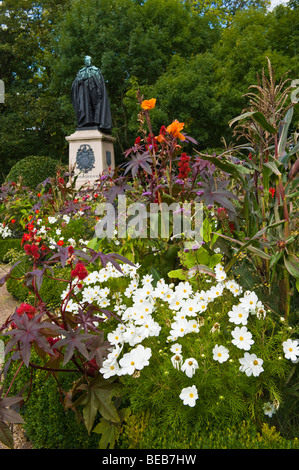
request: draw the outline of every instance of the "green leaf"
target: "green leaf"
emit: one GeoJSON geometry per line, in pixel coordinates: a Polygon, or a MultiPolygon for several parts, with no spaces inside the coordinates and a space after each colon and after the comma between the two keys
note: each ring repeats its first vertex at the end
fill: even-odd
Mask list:
{"type": "Polygon", "coordinates": [[[279,176],[281,175],[281,173],[277,167],[276,163],[273,162],[275,161],[269,161],[265,163],[263,163],[263,166],[265,166],[270,169],[273,173],[279,176]]]}
{"type": "Polygon", "coordinates": [[[256,111],[251,111],[243,114],[233,119],[229,122],[229,126],[230,126],[236,122],[242,120],[246,119],[250,117],[260,125],[263,129],[272,134],[277,134],[278,130],[271,125],[267,120],[265,116],[260,112],[256,111]]]}
{"type": "Polygon", "coordinates": [[[261,112],[255,112],[252,117],[262,128],[271,134],[277,134],[278,132],[278,130],[269,123],[265,117],[261,112]]]}
{"type": "Polygon", "coordinates": [[[284,164],[288,164],[289,160],[291,156],[299,151],[299,143],[297,143],[287,154],[283,154],[285,155],[279,157],[279,161],[284,164]]]}
{"type": "Polygon", "coordinates": [[[117,411],[112,401],[112,397],[115,396],[116,387],[112,385],[109,380],[105,380],[101,375],[97,375],[88,384],[84,384],[78,387],[81,390],[85,391],[86,395],[80,400],[81,404],[85,405],[83,409],[83,415],[86,427],[89,433],[91,430],[98,411],[106,420],[117,423],[121,421],[117,411]]]}
{"type": "MultiPolygon", "coordinates": [[[[297,96],[299,93],[299,87],[297,87],[291,94],[291,102],[295,104],[297,104],[299,102],[299,98],[297,96]]],[[[291,87],[295,87],[295,86],[299,85],[299,79],[292,80],[291,87]]]]}
{"type": "Polygon", "coordinates": [[[285,148],[287,140],[289,127],[292,120],[293,114],[293,107],[291,107],[286,114],[284,119],[282,128],[278,144],[278,155],[283,155],[285,148]]]}
{"type": "Polygon", "coordinates": [[[6,446],[11,449],[15,448],[14,447],[13,434],[8,425],[2,421],[0,421],[0,442],[1,442],[6,446]]]}
{"type": "Polygon", "coordinates": [[[92,249],[95,250],[97,250],[99,246],[99,241],[97,237],[94,238],[88,242],[87,246],[92,249]]]}
{"type": "Polygon", "coordinates": [[[296,288],[299,293],[299,278],[297,279],[296,280],[296,288]]]}
{"type": "Polygon", "coordinates": [[[188,273],[192,275],[194,273],[199,272],[211,275],[214,277],[215,277],[215,272],[211,268],[204,265],[197,265],[189,269],[188,273]]]}
{"type": "Polygon", "coordinates": [[[105,420],[101,419],[101,420],[94,429],[93,432],[97,433],[102,435],[99,444],[99,448],[102,449],[106,449],[108,448],[113,449],[115,445],[115,443],[120,433],[120,429],[113,424],[105,420]]]}
{"type": "Polygon", "coordinates": [[[209,242],[211,238],[212,228],[208,218],[205,218],[203,222],[203,239],[205,242],[209,242]]]}
{"type": "Polygon", "coordinates": [[[246,118],[251,117],[254,113],[254,111],[249,111],[251,112],[247,112],[240,115],[234,118],[230,121],[229,122],[229,126],[231,127],[235,122],[246,119],[246,118]]]}
{"type": "Polygon", "coordinates": [[[168,277],[171,278],[175,279],[186,280],[187,278],[187,276],[186,271],[185,271],[182,269],[176,269],[178,270],[173,270],[169,272],[168,273],[168,277]]]}
{"type": "Polygon", "coordinates": [[[279,260],[282,256],[283,255],[283,251],[279,251],[281,252],[276,252],[271,258],[269,267],[272,268],[279,260]]]}
{"type": "Polygon", "coordinates": [[[200,158],[208,161],[215,165],[215,166],[224,172],[229,174],[233,176],[237,179],[242,179],[240,180],[244,181],[243,175],[250,174],[253,170],[248,168],[240,164],[236,164],[231,162],[226,159],[222,158],[221,159],[214,157],[200,154],[200,158]]]}
{"type": "Polygon", "coordinates": [[[293,276],[298,279],[299,277],[299,258],[294,255],[295,254],[290,254],[288,257],[284,257],[284,260],[285,266],[289,273],[293,276]]]}

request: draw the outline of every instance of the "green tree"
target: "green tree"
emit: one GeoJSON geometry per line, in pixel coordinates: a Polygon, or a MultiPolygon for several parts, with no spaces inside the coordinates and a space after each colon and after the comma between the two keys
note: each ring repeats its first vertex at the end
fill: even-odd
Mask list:
{"type": "MultiPolygon", "coordinates": [[[[132,88],[132,81],[140,86],[154,84],[164,72],[174,56],[193,57],[200,51],[205,52],[219,37],[219,29],[210,27],[206,19],[192,14],[191,8],[178,0],[148,0],[141,3],[130,0],[73,0],[59,28],[59,40],[56,51],[57,59],[54,65],[57,89],[64,97],[68,97],[72,82],[78,69],[82,67],[84,55],[88,54],[92,56],[94,64],[101,68],[106,84],[111,104],[115,136],[117,140],[116,152],[119,156],[132,143],[133,136],[128,125],[130,115],[126,106],[126,92],[132,88]]],[[[69,102],[64,101],[70,115],[74,116],[69,102]]]]}
{"type": "Polygon", "coordinates": [[[19,159],[32,154],[41,154],[59,155],[59,138],[57,138],[61,133],[61,114],[56,104],[56,98],[49,93],[48,87],[51,71],[49,66],[52,48],[52,40],[55,24],[69,0],[60,0],[56,3],[52,0],[37,1],[19,0],[3,0],[0,5],[0,53],[1,57],[0,76],[5,85],[5,102],[0,105],[0,153],[1,167],[0,182],[8,172],[11,166],[19,159]]]}
{"type": "Polygon", "coordinates": [[[239,11],[243,10],[247,10],[249,8],[253,8],[256,10],[264,10],[271,4],[270,0],[200,0],[202,1],[194,0],[184,0],[191,5],[193,11],[198,14],[203,15],[207,15],[211,21],[220,21],[223,26],[229,26],[233,22],[235,14],[239,11]]]}

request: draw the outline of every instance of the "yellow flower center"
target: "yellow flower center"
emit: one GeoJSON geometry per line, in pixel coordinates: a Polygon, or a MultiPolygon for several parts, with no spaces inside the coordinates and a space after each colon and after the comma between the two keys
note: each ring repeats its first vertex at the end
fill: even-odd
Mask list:
{"type": "Polygon", "coordinates": [[[254,360],[253,363],[254,365],[258,365],[258,361],[256,360],[254,360]]]}
{"type": "Polygon", "coordinates": [[[192,393],[189,394],[190,398],[193,398],[194,394],[192,393]]]}

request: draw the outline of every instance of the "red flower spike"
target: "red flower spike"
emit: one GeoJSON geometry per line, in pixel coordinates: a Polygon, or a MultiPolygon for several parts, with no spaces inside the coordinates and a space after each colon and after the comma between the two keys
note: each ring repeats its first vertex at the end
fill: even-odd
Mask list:
{"type": "Polygon", "coordinates": [[[84,279],[88,276],[88,272],[84,264],[79,262],[71,272],[71,275],[74,277],[78,277],[79,280],[83,280],[84,279]]]}

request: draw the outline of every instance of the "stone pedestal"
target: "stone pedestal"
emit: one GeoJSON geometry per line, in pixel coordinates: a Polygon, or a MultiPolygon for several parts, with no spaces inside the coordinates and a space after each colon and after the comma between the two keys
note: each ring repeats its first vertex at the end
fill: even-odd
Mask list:
{"type": "Polygon", "coordinates": [[[75,175],[79,175],[77,179],[76,186],[79,187],[85,184],[93,185],[96,180],[104,173],[108,173],[109,167],[112,171],[115,167],[114,146],[115,139],[110,135],[102,133],[96,128],[87,128],[78,130],[65,138],[69,143],[69,169],[74,170],[75,175]]]}

